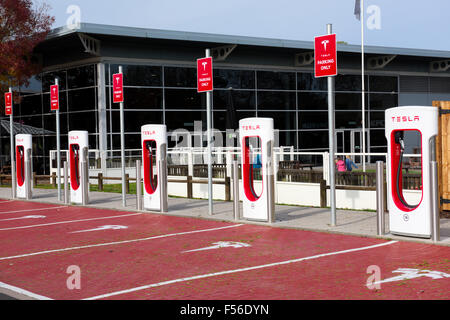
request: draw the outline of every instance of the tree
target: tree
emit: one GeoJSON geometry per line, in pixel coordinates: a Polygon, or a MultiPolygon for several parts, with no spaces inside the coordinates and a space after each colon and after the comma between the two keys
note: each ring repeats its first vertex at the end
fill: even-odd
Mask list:
{"type": "Polygon", "coordinates": [[[3,94],[9,86],[15,86],[26,85],[31,77],[40,72],[40,65],[33,56],[33,49],[46,38],[54,21],[54,17],[51,17],[48,13],[50,6],[44,3],[38,6],[33,5],[32,0],[0,0],[0,92],[3,94]]]}

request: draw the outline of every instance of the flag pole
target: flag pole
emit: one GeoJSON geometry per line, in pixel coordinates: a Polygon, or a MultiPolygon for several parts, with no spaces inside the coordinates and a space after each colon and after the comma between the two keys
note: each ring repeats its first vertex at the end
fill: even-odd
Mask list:
{"type": "Polygon", "coordinates": [[[361,0],[361,6],[360,10],[361,18],[360,17],[361,25],[361,68],[362,96],[362,154],[363,172],[366,172],[365,153],[366,148],[365,133],[365,96],[364,65],[365,65],[364,60],[364,0],[361,0]]]}

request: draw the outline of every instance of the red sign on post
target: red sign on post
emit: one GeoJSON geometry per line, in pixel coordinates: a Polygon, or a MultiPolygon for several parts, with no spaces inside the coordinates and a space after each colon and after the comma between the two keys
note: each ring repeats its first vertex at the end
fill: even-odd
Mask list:
{"type": "Polygon", "coordinates": [[[207,57],[205,58],[197,59],[197,88],[198,92],[204,92],[211,91],[213,90],[213,86],[212,63],[212,57],[207,57]]]}
{"type": "Polygon", "coordinates": [[[10,92],[6,92],[5,95],[5,115],[11,115],[12,113],[12,93],[10,92]]]}
{"type": "Polygon", "coordinates": [[[51,85],[50,88],[50,100],[51,110],[59,110],[59,86],[57,85],[51,85]]]}
{"type": "Polygon", "coordinates": [[[314,43],[315,51],[315,77],[333,76],[337,75],[337,59],[336,38],[336,34],[331,34],[329,35],[315,37],[315,45],[314,43]]]}
{"type": "Polygon", "coordinates": [[[123,91],[123,74],[121,73],[116,73],[118,74],[113,74],[113,103],[120,103],[124,102],[123,91]]]}

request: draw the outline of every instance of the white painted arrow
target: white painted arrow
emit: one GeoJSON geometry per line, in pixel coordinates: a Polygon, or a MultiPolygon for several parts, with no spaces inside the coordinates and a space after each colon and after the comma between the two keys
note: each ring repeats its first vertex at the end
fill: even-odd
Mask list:
{"type": "Polygon", "coordinates": [[[96,228],[71,232],[69,233],[76,233],[87,232],[105,230],[114,230],[125,229],[129,228],[127,226],[117,225],[105,225],[96,228]]]}
{"type": "Polygon", "coordinates": [[[385,279],[381,281],[375,282],[369,285],[373,285],[390,282],[400,281],[417,278],[422,277],[427,277],[433,279],[450,278],[450,274],[447,274],[443,272],[417,269],[407,268],[400,268],[391,272],[394,273],[402,273],[400,275],[385,279]]]}
{"type": "Polygon", "coordinates": [[[40,215],[29,215],[27,216],[19,217],[15,218],[1,219],[0,221],[19,220],[22,219],[33,219],[46,218],[46,216],[40,215]]]}
{"type": "Polygon", "coordinates": [[[223,248],[228,247],[237,248],[248,247],[252,246],[250,244],[238,242],[224,241],[218,241],[220,242],[211,243],[214,245],[212,246],[202,248],[185,251],[181,252],[183,253],[190,252],[207,250],[223,248]]]}

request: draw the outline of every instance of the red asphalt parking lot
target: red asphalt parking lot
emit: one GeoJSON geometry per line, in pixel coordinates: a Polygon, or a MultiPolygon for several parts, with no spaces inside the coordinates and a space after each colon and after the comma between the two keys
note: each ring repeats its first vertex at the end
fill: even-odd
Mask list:
{"type": "Polygon", "coordinates": [[[19,292],[23,290],[37,298],[66,299],[237,300],[358,299],[429,299],[448,300],[450,296],[450,247],[419,243],[398,241],[244,224],[154,214],[58,205],[21,201],[0,200],[0,288],[13,288],[19,292]],[[399,269],[417,269],[418,276],[408,279],[379,283],[379,288],[369,289],[366,284],[372,273],[367,270],[371,265],[380,268],[379,281],[400,276],[399,269]],[[80,289],[69,289],[67,283],[72,274],[67,272],[69,266],[77,266],[80,271],[80,289]],[[241,247],[218,247],[216,243],[237,242],[241,247]],[[103,226],[120,226],[115,230],[103,226]]]}

